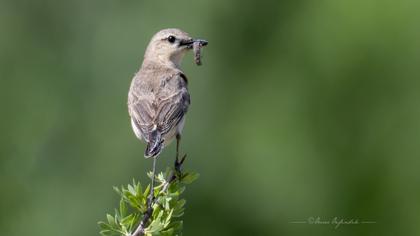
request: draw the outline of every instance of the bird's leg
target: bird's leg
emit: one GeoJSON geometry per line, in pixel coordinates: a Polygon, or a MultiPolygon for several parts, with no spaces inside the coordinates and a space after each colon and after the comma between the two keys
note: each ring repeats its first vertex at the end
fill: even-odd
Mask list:
{"type": "Polygon", "coordinates": [[[176,156],[175,163],[174,167],[175,165],[175,170],[177,173],[181,173],[181,167],[186,157],[186,155],[184,155],[181,159],[180,161],[179,156],[179,147],[181,138],[180,134],[177,134],[176,137],[177,144],[176,145],[176,156]]]}
{"type": "Polygon", "coordinates": [[[178,162],[179,154],[179,146],[181,137],[180,134],[177,134],[176,137],[176,143],[177,141],[176,146],[176,158],[175,162],[177,163],[178,162]]]}
{"type": "Polygon", "coordinates": [[[153,173],[152,179],[150,191],[148,202],[148,207],[151,208],[152,203],[154,199],[154,188],[155,182],[156,166],[156,162],[157,156],[156,156],[154,157],[153,158],[153,164],[152,175],[153,173]]]}

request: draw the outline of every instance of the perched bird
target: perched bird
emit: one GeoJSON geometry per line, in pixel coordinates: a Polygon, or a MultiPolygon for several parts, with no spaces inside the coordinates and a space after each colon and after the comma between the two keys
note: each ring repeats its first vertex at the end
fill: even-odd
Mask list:
{"type": "Polygon", "coordinates": [[[131,83],[128,95],[128,109],[133,130],[138,139],[145,141],[147,144],[144,154],[145,158],[154,157],[153,173],[155,169],[155,160],[165,146],[168,145],[175,137],[177,140],[177,162],[180,137],[184,125],[185,115],[190,104],[190,96],[187,87],[187,78],[180,67],[181,62],[185,54],[191,49],[207,45],[207,41],[199,39],[193,39],[186,33],[179,29],[164,29],[155,34],[152,38],[146,50],[141,68],[135,75],[131,83]]]}

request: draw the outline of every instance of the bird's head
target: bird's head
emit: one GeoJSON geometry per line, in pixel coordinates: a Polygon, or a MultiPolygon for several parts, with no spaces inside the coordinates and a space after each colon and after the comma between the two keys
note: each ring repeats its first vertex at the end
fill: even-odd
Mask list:
{"type": "Polygon", "coordinates": [[[179,29],[172,28],[170,29],[165,29],[160,31],[153,36],[147,48],[145,55],[145,59],[152,61],[166,64],[168,63],[172,63],[179,66],[186,52],[193,48],[193,43],[197,41],[201,42],[203,46],[207,45],[207,41],[199,39],[194,39],[185,32],[179,29]]]}

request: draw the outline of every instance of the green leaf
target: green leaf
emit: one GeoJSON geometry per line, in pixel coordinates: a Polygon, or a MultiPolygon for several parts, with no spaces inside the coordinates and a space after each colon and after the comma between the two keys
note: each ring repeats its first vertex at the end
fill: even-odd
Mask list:
{"type": "Polygon", "coordinates": [[[125,217],[127,213],[127,208],[126,203],[125,203],[123,198],[121,198],[120,203],[120,212],[119,212],[121,217],[125,217]]]}
{"type": "MultiPolygon", "coordinates": [[[[164,213],[164,211],[160,211],[154,211],[153,214],[153,220],[150,224],[145,230],[146,233],[154,233],[160,231],[164,229],[164,224],[162,221],[162,217],[164,213]],[[157,212],[156,214],[154,213],[157,212]]],[[[154,210],[158,210],[160,208],[158,208],[154,210]]]]}
{"type": "Polygon", "coordinates": [[[196,180],[199,176],[199,174],[195,172],[189,172],[191,173],[187,173],[182,177],[181,182],[185,184],[189,184],[196,180]]]}
{"type": "Polygon", "coordinates": [[[166,228],[170,223],[170,221],[172,217],[173,210],[174,209],[170,210],[169,214],[168,214],[164,223],[164,227],[166,228]]]}
{"type": "Polygon", "coordinates": [[[154,172],[150,171],[148,173],[147,171],[147,175],[151,180],[153,177],[153,173],[154,172]]]}
{"type": "Polygon", "coordinates": [[[143,196],[148,196],[150,192],[150,185],[147,185],[147,186],[144,192],[143,196]]]}
{"type": "MultiPolygon", "coordinates": [[[[115,227],[114,225],[105,223],[106,222],[100,222],[98,223],[101,229],[100,234],[106,236],[114,236],[124,234],[120,229],[115,227]]],[[[108,215],[107,216],[108,218],[108,215]]],[[[111,217],[112,219],[112,216],[111,217]]]]}
{"type": "Polygon", "coordinates": [[[114,186],[113,188],[115,192],[117,192],[118,195],[122,196],[122,193],[118,187],[114,186]]]}
{"type": "Polygon", "coordinates": [[[109,224],[111,225],[115,225],[115,220],[113,216],[109,214],[107,214],[107,219],[109,224]]]}
{"type": "Polygon", "coordinates": [[[170,229],[172,229],[174,233],[174,234],[180,232],[182,230],[183,226],[183,221],[172,221],[168,226],[167,228],[170,229]]]}
{"type": "Polygon", "coordinates": [[[134,196],[138,195],[137,194],[137,192],[136,191],[132,185],[128,185],[128,190],[130,193],[131,194],[134,196]]]}
{"type": "MultiPolygon", "coordinates": [[[[164,173],[158,173],[155,178],[159,184],[155,188],[155,193],[156,201],[153,205],[153,213],[145,230],[145,235],[154,236],[168,236],[181,235],[183,222],[179,219],[184,213],[184,207],[187,202],[179,197],[185,189],[185,185],[190,183],[197,179],[199,175],[194,172],[181,173],[177,174],[177,179],[169,184],[167,191],[162,191],[167,178],[174,172],[168,167],[164,173]]],[[[98,222],[100,229],[100,234],[104,236],[121,236],[130,235],[136,228],[142,220],[147,209],[147,198],[150,192],[150,184],[143,190],[141,183],[137,182],[133,179],[131,183],[125,186],[117,187],[113,187],[114,191],[120,196],[119,206],[115,211],[115,216],[106,214],[107,222],[98,222]]],[[[152,177],[151,172],[148,177],[152,177]]]]}
{"type": "Polygon", "coordinates": [[[134,178],[133,180],[133,184],[135,185],[137,195],[140,196],[141,196],[143,191],[142,188],[141,183],[139,182],[136,183],[138,184],[134,184],[135,182],[134,178]]]}

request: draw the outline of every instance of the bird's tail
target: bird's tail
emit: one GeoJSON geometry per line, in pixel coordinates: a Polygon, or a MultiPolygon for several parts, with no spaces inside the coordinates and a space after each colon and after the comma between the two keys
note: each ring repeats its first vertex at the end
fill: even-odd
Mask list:
{"type": "Polygon", "coordinates": [[[164,141],[160,133],[157,129],[155,129],[149,134],[149,138],[147,146],[145,150],[145,155],[144,153],[145,158],[154,157],[158,155],[161,151],[163,147],[163,143],[164,141]]]}

